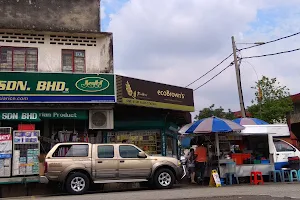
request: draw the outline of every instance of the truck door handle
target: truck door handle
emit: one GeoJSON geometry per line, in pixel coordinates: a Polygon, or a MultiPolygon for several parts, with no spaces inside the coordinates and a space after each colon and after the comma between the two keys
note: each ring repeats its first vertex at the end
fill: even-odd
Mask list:
{"type": "Polygon", "coordinates": [[[98,161],[98,163],[104,163],[102,161],[98,161]]]}
{"type": "Polygon", "coordinates": [[[120,163],[124,163],[126,161],[122,160],[121,159],[120,163]]]}

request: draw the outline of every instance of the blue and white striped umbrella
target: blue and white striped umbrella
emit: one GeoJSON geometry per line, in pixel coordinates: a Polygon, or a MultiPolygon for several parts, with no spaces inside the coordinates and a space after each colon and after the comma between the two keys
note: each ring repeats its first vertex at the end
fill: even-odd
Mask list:
{"type": "Polygon", "coordinates": [[[267,125],[268,123],[260,119],[254,118],[239,118],[235,119],[232,121],[241,125],[267,125]]]}
{"type": "Polygon", "coordinates": [[[211,133],[231,132],[240,131],[244,129],[244,127],[230,120],[218,118],[216,117],[209,117],[211,118],[207,118],[199,120],[191,124],[187,125],[183,127],[179,131],[179,133],[184,134],[211,133]]]}

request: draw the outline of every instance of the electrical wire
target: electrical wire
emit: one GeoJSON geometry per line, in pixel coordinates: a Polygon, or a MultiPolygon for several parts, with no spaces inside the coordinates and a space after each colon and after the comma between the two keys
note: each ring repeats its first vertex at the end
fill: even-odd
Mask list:
{"type": "Polygon", "coordinates": [[[188,87],[196,82],[202,78],[215,69],[219,66],[234,54],[232,52],[230,55],[225,58],[218,64],[214,67],[198,78],[186,86],[187,87],[188,87]]]}
{"type": "Polygon", "coordinates": [[[210,79],[195,89],[193,90],[195,91],[202,87],[211,81],[222,73],[231,66],[233,65],[233,62],[230,63],[230,64],[218,73],[210,79]]]}
{"type": "Polygon", "coordinates": [[[244,57],[241,59],[246,59],[257,58],[271,56],[283,54],[289,53],[293,52],[298,51],[300,50],[300,48],[296,48],[298,49],[294,49],[280,52],[268,54],[259,55],[253,56],[244,57]]]}
{"type": "Polygon", "coordinates": [[[276,42],[281,40],[286,39],[290,37],[296,36],[296,35],[300,34],[300,32],[295,33],[284,37],[282,37],[277,39],[262,43],[263,44],[259,44],[248,47],[243,48],[239,49],[236,50],[240,51],[252,48],[259,46],[260,46],[271,43],[276,42]]]}
{"type": "MultiPolygon", "coordinates": [[[[299,32],[283,37],[260,44],[254,45],[252,46],[239,49],[236,50],[239,52],[241,52],[240,51],[256,47],[275,42],[295,36],[299,34],[300,34],[300,32],[299,32]]],[[[196,82],[208,74],[219,66],[234,54],[232,53],[224,59],[218,64],[214,67],[198,78],[186,86],[187,87],[188,87],[196,82]]],[[[248,57],[244,57],[244,59],[259,57],[263,57],[267,56],[276,55],[284,53],[287,53],[299,50],[300,49],[296,49],[285,52],[281,52],[273,54],[269,54],[258,56],[248,57]]]]}

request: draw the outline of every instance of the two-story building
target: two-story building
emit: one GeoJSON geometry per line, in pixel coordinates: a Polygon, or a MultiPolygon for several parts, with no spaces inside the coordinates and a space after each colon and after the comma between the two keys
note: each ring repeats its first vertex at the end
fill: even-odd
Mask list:
{"type": "MultiPolygon", "coordinates": [[[[112,33],[100,32],[100,0],[70,0],[66,1],[32,0],[1,0],[0,5],[0,184],[15,183],[38,182],[39,171],[37,158],[39,153],[47,153],[56,142],[81,141],[95,143],[102,143],[121,142],[127,140],[143,149],[150,154],[159,154],[165,156],[178,156],[178,130],[180,126],[191,122],[190,112],[194,111],[193,90],[184,88],[121,76],[114,75],[113,56],[113,42],[112,33]]],[[[19,187],[14,186],[14,192],[8,187],[0,187],[0,197],[9,197],[3,194],[9,192],[11,196],[26,195],[23,184],[19,187]],[[17,188],[21,189],[22,194],[17,192],[17,188]]],[[[65,156],[69,149],[63,149],[58,152],[58,156],[65,156]]],[[[47,190],[37,189],[34,194],[44,194],[47,190]]]]}
{"type": "Polygon", "coordinates": [[[290,128],[291,132],[291,136],[293,136],[293,138],[290,138],[293,140],[293,144],[299,148],[300,148],[299,142],[298,138],[300,138],[300,93],[296,94],[291,96],[293,103],[294,108],[292,113],[289,115],[288,116],[288,124],[290,128]]]}
{"type": "Polygon", "coordinates": [[[2,0],[0,4],[0,141],[6,148],[0,148],[0,182],[22,182],[20,176],[39,175],[37,155],[41,152],[47,152],[55,142],[81,141],[102,142],[102,129],[113,129],[113,107],[116,101],[115,92],[115,79],[113,65],[113,42],[112,33],[100,32],[100,0],[70,0],[66,1],[30,0],[2,0]],[[9,177],[9,179],[1,179],[1,177],[9,177]]]}

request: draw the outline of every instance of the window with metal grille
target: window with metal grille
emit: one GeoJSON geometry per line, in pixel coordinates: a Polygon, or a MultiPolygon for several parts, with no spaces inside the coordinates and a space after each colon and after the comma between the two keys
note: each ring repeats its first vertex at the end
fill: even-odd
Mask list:
{"type": "Polygon", "coordinates": [[[0,47],[0,71],[38,71],[38,49],[36,48],[14,47],[0,47]]]}
{"type": "Polygon", "coordinates": [[[65,72],[75,72],[84,73],[85,71],[85,51],[83,50],[62,50],[62,71],[65,72]]]}

